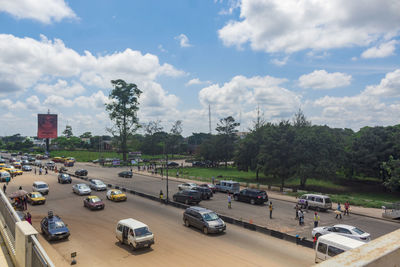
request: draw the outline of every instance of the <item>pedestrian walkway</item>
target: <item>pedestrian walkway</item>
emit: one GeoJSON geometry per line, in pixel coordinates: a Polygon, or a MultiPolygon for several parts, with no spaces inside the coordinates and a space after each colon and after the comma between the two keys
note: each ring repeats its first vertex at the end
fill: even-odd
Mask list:
{"type": "Polygon", "coordinates": [[[5,243],[3,239],[1,233],[0,236],[0,266],[3,267],[14,267],[13,262],[12,264],[11,258],[9,254],[5,243]]]}

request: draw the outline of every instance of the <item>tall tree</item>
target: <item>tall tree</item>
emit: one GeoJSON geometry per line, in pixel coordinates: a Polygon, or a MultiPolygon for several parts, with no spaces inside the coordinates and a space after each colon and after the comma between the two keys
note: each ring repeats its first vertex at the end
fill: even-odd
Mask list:
{"type": "Polygon", "coordinates": [[[73,135],[72,130],[72,126],[68,125],[66,125],[66,127],[64,131],[63,130],[63,135],[68,138],[72,137],[73,135]]]}
{"type": "Polygon", "coordinates": [[[135,132],[139,126],[139,121],[137,116],[137,112],[139,109],[139,104],[138,99],[142,92],[137,86],[136,84],[131,83],[127,83],[123,80],[120,79],[116,80],[111,81],[113,88],[109,96],[110,102],[104,106],[106,106],[106,111],[108,112],[110,120],[114,123],[114,127],[108,129],[113,135],[119,139],[120,148],[123,155],[123,160],[127,161],[127,141],[129,134],[135,132]]]}
{"type": "Polygon", "coordinates": [[[92,136],[91,132],[85,132],[79,137],[82,138],[91,138],[92,136]]]}
{"type": "Polygon", "coordinates": [[[236,133],[239,131],[235,128],[241,124],[236,122],[232,116],[228,116],[228,117],[220,119],[220,121],[217,125],[216,131],[218,132],[217,141],[218,148],[220,149],[221,161],[225,162],[225,167],[227,167],[227,162],[233,158],[234,154],[234,149],[235,149],[234,145],[236,138],[236,133]]]}
{"type": "Polygon", "coordinates": [[[381,166],[383,174],[385,178],[384,182],[383,183],[386,188],[393,192],[400,192],[400,160],[395,160],[392,155],[387,162],[383,162],[381,166]]]}
{"type": "Polygon", "coordinates": [[[182,130],[182,121],[178,120],[172,125],[170,132],[170,133],[168,137],[167,144],[168,149],[168,153],[171,153],[173,159],[174,154],[177,153],[179,146],[183,141],[183,137],[181,136],[182,130]]]}

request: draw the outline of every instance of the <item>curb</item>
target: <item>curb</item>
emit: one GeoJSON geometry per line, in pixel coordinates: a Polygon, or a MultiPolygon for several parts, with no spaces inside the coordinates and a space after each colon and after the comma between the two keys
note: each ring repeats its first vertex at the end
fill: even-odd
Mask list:
{"type": "MultiPolygon", "coordinates": [[[[265,227],[250,223],[227,216],[218,214],[220,218],[224,220],[227,223],[233,224],[239,226],[249,230],[254,231],[291,242],[309,248],[313,249],[314,245],[312,241],[306,239],[305,237],[301,238],[277,231],[265,227]]],[[[161,202],[159,198],[155,196],[140,192],[123,187],[117,186],[111,184],[107,184],[107,187],[111,188],[113,187],[120,190],[124,192],[128,192],[131,194],[146,198],[157,202],[161,202]]],[[[191,206],[173,201],[166,202],[164,199],[164,204],[173,206],[177,208],[185,209],[191,206]]],[[[77,176],[73,174],[68,173],[70,176],[84,180],[88,180],[88,177],[83,177],[77,176]]]]}

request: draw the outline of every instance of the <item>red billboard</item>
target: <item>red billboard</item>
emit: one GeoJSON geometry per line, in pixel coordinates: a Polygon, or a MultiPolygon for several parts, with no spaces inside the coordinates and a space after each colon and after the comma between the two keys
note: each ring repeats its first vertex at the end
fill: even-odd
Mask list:
{"type": "Polygon", "coordinates": [[[38,138],[57,138],[57,114],[38,114],[38,138]]]}

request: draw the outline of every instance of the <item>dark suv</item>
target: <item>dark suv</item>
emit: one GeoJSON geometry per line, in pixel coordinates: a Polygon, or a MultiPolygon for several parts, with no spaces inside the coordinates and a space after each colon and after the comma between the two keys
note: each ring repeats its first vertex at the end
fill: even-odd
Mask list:
{"type": "Polygon", "coordinates": [[[268,196],[266,192],[267,191],[255,189],[244,189],[239,192],[234,194],[234,199],[237,201],[250,202],[248,203],[255,204],[263,204],[263,203],[268,201],[268,196]]]}
{"type": "Polygon", "coordinates": [[[198,204],[201,200],[201,193],[197,191],[193,190],[182,190],[173,195],[173,201],[178,202],[184,203],[187,205],[194,203],[194,204],[198,204]]]}
{"type": "Polygon", "coordinates": [[[75,175],[78,176],[86,176],[88,175],[88,171],[84,169],[79,169],[75,171],[75,175]]]}
{"type": "Polygon", "coordinates": [[[71,185],[72,180],[69,174],[64,173],[60,173],[58,176],[58,183],[64,184],[65,183],[70,183],[71,185]]]}
{"type": "Polygon", "coordinates": [[[185,226],[190,227],[188,226],[193,226],[203,231],[204,234],[213,233],[217,233],[222,232],[226,230],[226,226],[225,222],[221,219],[219,217],[216,213],[210,210],[200,207],[188,207],[183,214],[183,219],[185,226]]]}
{"type": "Polygon", "coordinates": [[[212,191],[211,190],[211,189],[204,187],[199,187],[201,186],[197,187],[195,187],[191,189],[199,192],[200,192],[203,200],[208,199],[210,199],[213,195],[212,191]]]}

